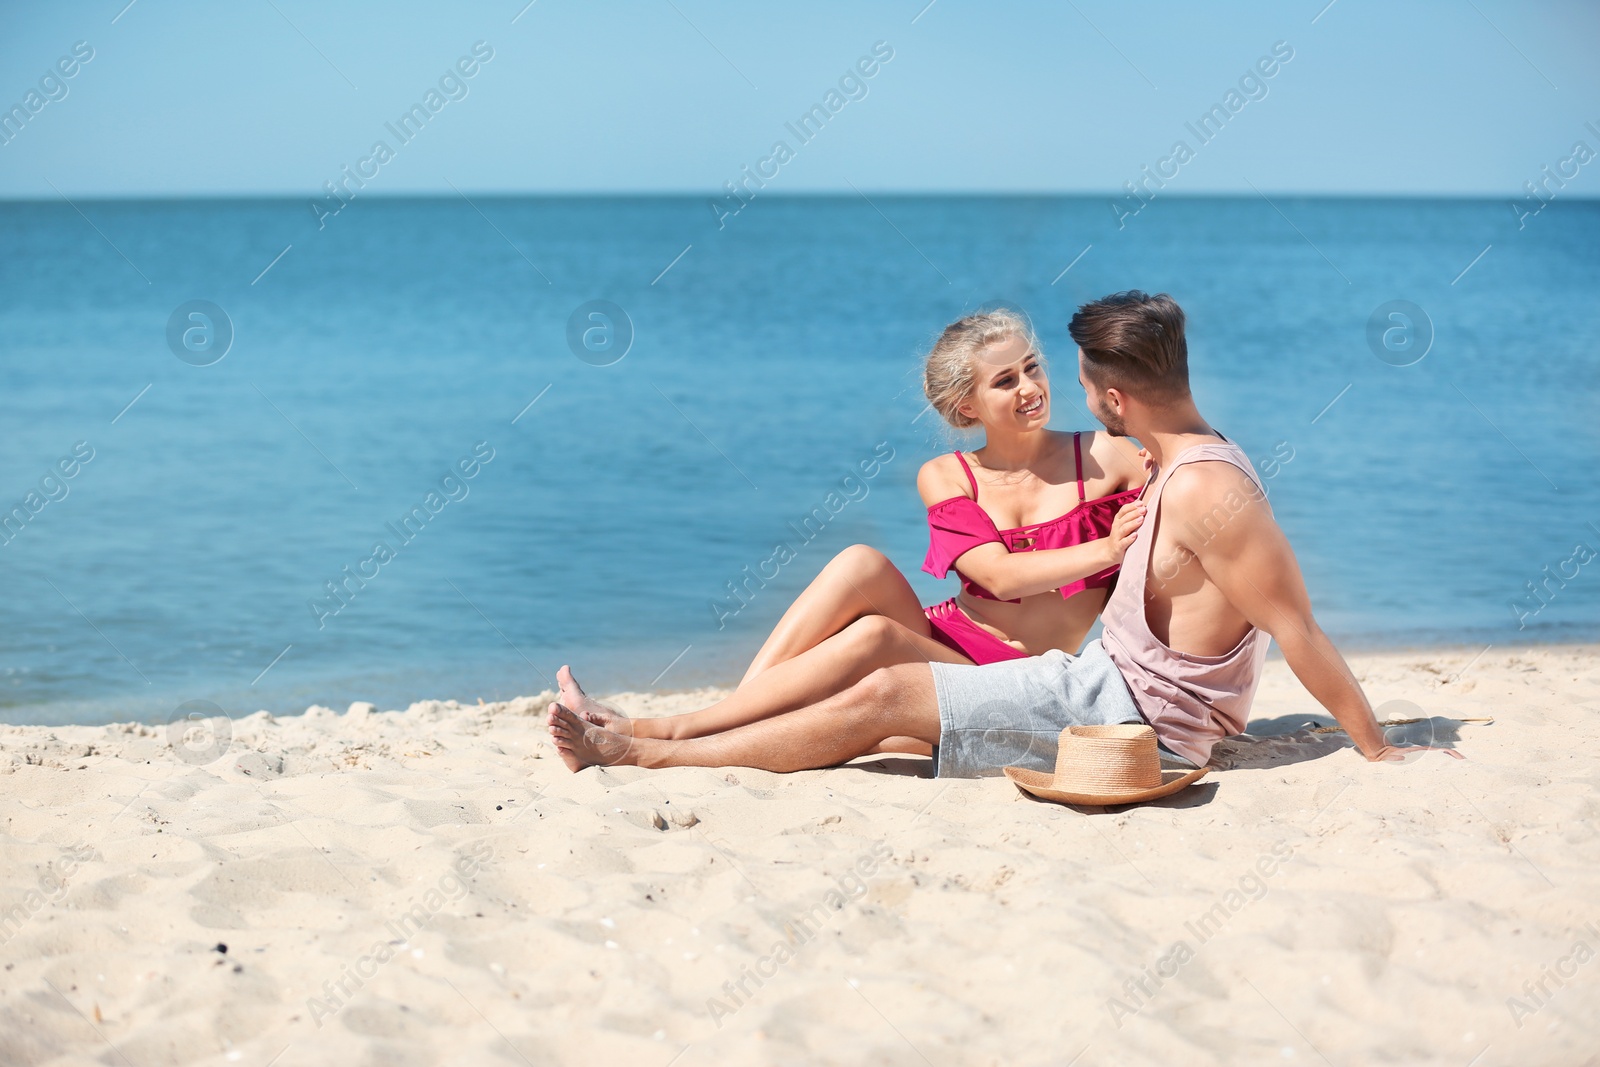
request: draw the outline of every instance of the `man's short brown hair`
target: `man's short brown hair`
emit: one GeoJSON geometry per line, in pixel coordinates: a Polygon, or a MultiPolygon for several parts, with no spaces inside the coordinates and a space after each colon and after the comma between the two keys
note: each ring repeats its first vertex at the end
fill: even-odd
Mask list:
{"type": "Polygon", "coordinates": [[[1069,332],[1082,351],[1086,373],[1100,389],[1116,388],[1133,397],[1158,401],[1174,400],[1189,393],[1185,316],[1178,304],[1167,294],[1150,295],[1134,290],[1115,294],[1082,305],[1070,321],[1069,332]]]}

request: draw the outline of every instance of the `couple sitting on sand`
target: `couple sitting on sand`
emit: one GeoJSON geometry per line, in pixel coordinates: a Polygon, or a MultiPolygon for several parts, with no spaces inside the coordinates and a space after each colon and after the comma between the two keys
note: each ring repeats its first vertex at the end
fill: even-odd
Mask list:
{"type": "Polygon", "coordinates": [[[1080,384],[1105,433],[1049,431],[1051,393],[1043,355],[1027,321],[1006,311],[968,316],[946,328],[926,360],[927,401],[955,428],[983,426],[984,447],[932,459],[918,473],[932,538],[924,569],[941,578],[953,567],[961,579],[959,596],[924,610],[904,576],[878,551],[855,545],[835,557],[786,612],[732,695],[700,712],[633,720],[585,695],[566,666],[559,672],[560,702],[549,707],[548,729],[566,765],[743,766],[782,772],[833,766],[869,753],[931,753],[937,777],[990,776],[1009,766],[1047,770],[1056,764],[1058,738],[1069,728],[1148,723],[1166,760],[1202,768],[1216,739],[1243,732],[1269,640],[1276,640],[1290,668],[1369,760],[1396,760],[1412,750],[1388,746],[1360,685],[1315,620],[1294,554],[1270,511],[1262,484],[1245,452],[1207,424],[1190,395],[1184,313],[1171,297],[1131,291],[1084,304],[1070,321],[1080,384]],[[1103,610],[1103,636],[1077,650],[1103,610]]]}

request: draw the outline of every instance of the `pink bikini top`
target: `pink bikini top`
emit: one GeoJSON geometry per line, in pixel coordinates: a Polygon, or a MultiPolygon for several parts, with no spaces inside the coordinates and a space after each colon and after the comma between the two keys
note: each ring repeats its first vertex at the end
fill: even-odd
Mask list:
{"type": "MultiPolygon", "coordinates": [[[[1080,544],[1106,536],[1110,532],[1115,515],[1123,505],[1140,497],[1142,487],[1091,500],[1086,500],[1082,468],[1080,433],[1073,433],[1080,503],[1066,514],[1043,523],[1000,531],[986,511],[977,503],[978,485],[962,452],[954,452],[972,485],[973,497],[958,496],[929,506],[930,546],[922,570],[943,579],[960,556],[982,544],[1001,542],[1009,552],[1048,550],[1080,544]]],[[[1119,568],[1115,566],[1059,589],[1064,599],[1088,588],[1110,587],[1119,568]]],[[[962,589],[978,598],[1001,600],[962,574],[962,589]]],[[[1020,599],[1005,602],[1020,603],[1020,599]]]]}

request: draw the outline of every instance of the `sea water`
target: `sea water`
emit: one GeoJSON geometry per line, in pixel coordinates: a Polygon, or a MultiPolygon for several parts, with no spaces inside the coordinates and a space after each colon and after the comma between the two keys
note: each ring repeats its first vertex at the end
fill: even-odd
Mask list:
{"type": "Polygon", "coordinates": [[[837,550],[860,541],[882,548],[931,603],[955,588],[919,573],[927,532],[914,476],[930,455],[976,441],[944,428],[920,396],[920,358],[948,320],[1000,301],[1029,311],[1052,363],[1054,428],[1089,429],[1066,323],[1079,302],[1129,287],[1173,293],[1187,311],[1194,390],[1204,414],[1257,461],[1325,629],[1350,648],[1594,639],[1599,625],[1600,533],[1600,204],[1570,200],[1523,218],[1502,201],[1165,199],[1129,217],[1103,198],[764,197],[720,221],[704,198],[367,198],[321,220],[300,200],[0,204],[1,505],[11,517],[0,544],[1,716],[16,723],[167,719],[184,701],[209,700],[233,714],[370,700],[388,708],[424,698],[495,699],[542,690],[565,661],[596,689],[732,682],[786,604],[837,550]]]}

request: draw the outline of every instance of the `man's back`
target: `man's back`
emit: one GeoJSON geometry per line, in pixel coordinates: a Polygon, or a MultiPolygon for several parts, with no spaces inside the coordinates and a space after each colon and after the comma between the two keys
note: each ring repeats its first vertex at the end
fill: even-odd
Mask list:
{"type": "Polygon", "coordinates": [[[1263,520],[1275,532],[1263,490],[1245,454],[1229,441],[1195,435],[1196,442],[1171,456],[1145,496],[1150,514],[1125,558],[1117,587],[1105,611],[1103,645],[1127,682],[1138,707],[1169,749],[1200,765],[1205,763],[1215,739],[1243,731],[1270,637],[1252,625],[1208,573],[1201,558],[1223,545],[1240,542],[1241,526],[1259,527],[1263,520]]]}
{"type": "MultiPolygon", "coordinates": [[[[1242,469],[1231,454],[1226,459],[1207,451],[1192,454],[1180,464],[1174,462],[1158,508],[1152,510],[1147,521],[1153,530],[1145,592],[1145,616],[1152,634],[1171,648],[1195,656],[1220,656],[1235,648],[1251,629],[1250,621],[1230,601],[1201,564],[1196,553],[1217,542],[1227,528],[1250,509],[1261,509],[1249,518],[1272,520],[1264,492],[1246,458],[1242,469]]],[[[1202,438],[1193,447],[1222,444],[1237,452],[1229,442],[1202,438]]]]}

